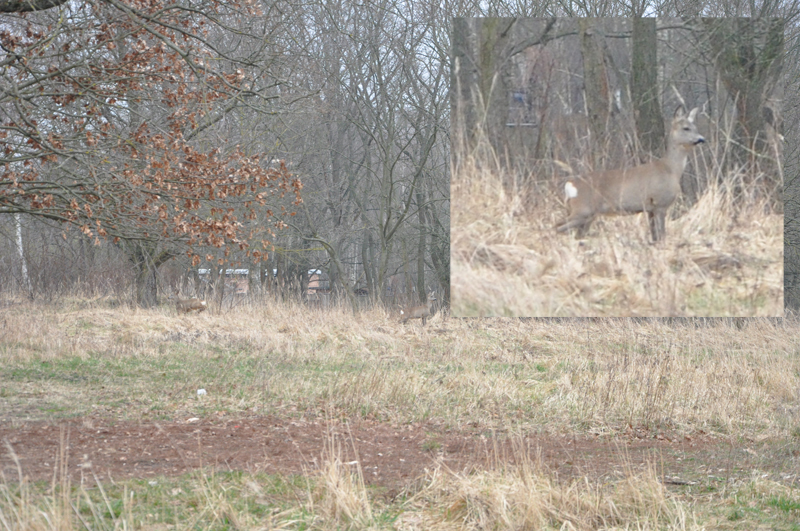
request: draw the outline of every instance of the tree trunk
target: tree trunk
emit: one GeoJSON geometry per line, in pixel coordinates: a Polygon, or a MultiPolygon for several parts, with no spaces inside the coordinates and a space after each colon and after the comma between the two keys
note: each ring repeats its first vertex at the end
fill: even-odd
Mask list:
{"type": "Polygon", "coordinates": [[[782,19],[703,19],[706,26],[718,73],[730,95],[736,100],[738,126],[735,132],[739,144],[744,147],[733,151],[739,156],[732,159],[734,163],[741,164],[754,159],[754,155],[766,155],[766,160],[772,160],[770,145],[766,141],[766,126],[764,109],[778,82],[782,69],[784,42],[784,23],[782,19]]]}
{"type": "Polygon", "coordinates": [[[632,22],[632,41],[631,92],[636,128],[643,150],[652,154],[659,153],[664,145],[665,134],[664,121],[659,100],[656,25],[656,18],[634,18],[632,22]]]}
{"type": "Polygon", "coordinates": [[[369,295],[372,300],[378,300],[378,290],[376,290],[376,281],[375,277],[374,264],[369,255],[369,249],[371,237],[371,234],[363,234],[361,240],[361,258],[365,279],[366,285],[369,295]]]}
{"type": "Polygon", "coordinates": [[[509,101],[508,74],[506,66],[506,51],[515,19],[499,18],[484,18],[479,21],[480,27],[479,31],[480,45],[478,64],[479,72],[479,86],[482,109],[486,118],[486,131],[491,145],[495,154],[503,167],[509,167],[506,129],[509,116],[509,101]]]}
{"type": "Polygon", "coordinates": [[[450,249],[449,226],[443,228],[437,224],[431,236],[430,253],[431,259],[439,286],[445,291],[440,298],[442,305],[449,305],[450,297],[450,249]]]}
{"type": "Polygon", "coordinates": [[[34,296],[32,284],[28,272],[27,264],[25,259],[24,252],[20,214],[16,213],[14,216],[16,229],[16,244],[18,256],[20,276],[20,284],[27,293],[29,299],[33,300],[34,296]]]}
{"type": "Polygon", "coordinates": [[[605,132],[608,127],[610,115],[609,110],[610,101],[608,77],[604,59],[603,48],[597,40],[596,31],[596,22],[591,19],[579,18],[581,49],[583,65],[585,89],[584,91],[589,124],[596,151],[592,153],[595,163],[597,162],[597,150],[606,144],[605,132]]]}
{"type": "Polygon", "coordinates": [[[123,249],[127,254],[133,265],[135,273],[135,294],[136,302],[140,307],[147,308],[153,307],[157,304],[158,296],[158,290],[157,273],[160,266],[175,256],[172,252],[157,249],[158,244],[154,242],[142,241],[124,243],[123,249]]]}
{"type": "Polygon", "coordinates": [[[425,255],[427,251],[426,246],[426,232],[427,228],[425,216],[425,198],[422,192],[418,191],[416,195],[417,206],[418,208],[419,230],[417,246],[417,288],[419,300],[424,303],[426,300],[427,293],[425,281],[425,255]]]}
{"type": "MultiPolygon", "coordinates": [[[[356,314],[358,310],[358,303],[355,297],[352,286],[347,281],[347,276],[345,271],[334,248],[326,241],[315,236],[313,237],[303,237],[308,241],[316,241],[323,245],[327,252],[333,266],[331,273],[332,283],[334,277],[337,279],[351,307],[353,314],[356,314]],[[335,275],[333,274],[335,270],[335,275]]],[[[330,287],[333,288],[333,283],[330,287]]]]}
{"type": "Polygon", "coordinates": [[[475,81],[475,65],[473,61],[469,42],[470,32],[468,19],[463,17],[454,17],[453,22],[452,45],[451,96],[451,109],[453,109],[453,121],[454,141],[459,142],[464,142],[463,146],[455,150],[455,153],[469,153],[474,146],[473,137],[476,125],[475,112],[475,103],[472,96],[472,92],[475,81]]]}

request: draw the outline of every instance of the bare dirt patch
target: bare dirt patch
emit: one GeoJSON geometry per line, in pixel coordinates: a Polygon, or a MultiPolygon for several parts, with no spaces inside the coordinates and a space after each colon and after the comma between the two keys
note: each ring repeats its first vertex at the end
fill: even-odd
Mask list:
{"type": "Polygon", "coordinates": [[[486,433],[479,429],[447,430],[432,424],[396,425],[370,421],[342,422],[256,417],[233,420],[201,419],[194,422],[116,422],[101,418],[85,418],[59,422],[32,422],[0,427],[0,439],[6,443],[0,459],[0,468],[9,481],[19,475],[9,446],[19,460],[23,473],[31,480],[51,480],[57,465],[63,432],[68,458],[67,472],[73,481],[85,481],[172,476],[203,468],[284,474],[301,474],[316,470],[332,440],[340,447],[343,463],[359,462],[367,484],[396,491],[440,464],[452,470],[486,469],[519,461],[523,456],[541,464],[559,478],[619,476],[643,467],[648,462],[656,462],[666,483],[678,484],[705,478],[746,474],[748,470],[759,469],[785,484],[797,484],[800,457],[788,447],[781,451],[782,446],[735,444],[703,435],[689,437],[666,433],[656,434],[633,431],[618,437],[537,435],[513,436],[503,433],[486,433]]]}

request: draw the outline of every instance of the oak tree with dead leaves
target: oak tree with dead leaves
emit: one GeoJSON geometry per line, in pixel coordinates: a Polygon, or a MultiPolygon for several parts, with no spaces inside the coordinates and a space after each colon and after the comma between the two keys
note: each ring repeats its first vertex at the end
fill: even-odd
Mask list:
{"type": "Polygon", "coordinates": [[[41,1],[0,1],[0,12],[16,12],[0,19],[0,214],[26,214],[76,227],[97,244],[105,238],[124,246],[137,266],[137,301],[146,307],[155,303],[155,271],[162,262],[183,252],[199,264],[203,246],[244,251],[257,260],[270,250],[270,240],[263,237],[264,226],[247,223],[258,218],[271,228],[283,228],[282,217],[300,202],[301,181],[291,175],[282,161],[271,162],[240,147],[223,145],[204,135],[230,111],[244,106],[260,113],[281,88],[276,73],[281,67],[280,26],[262,7],[246,1],[159,2],[144,0],[92,0],[76,3],[41,1]]]}

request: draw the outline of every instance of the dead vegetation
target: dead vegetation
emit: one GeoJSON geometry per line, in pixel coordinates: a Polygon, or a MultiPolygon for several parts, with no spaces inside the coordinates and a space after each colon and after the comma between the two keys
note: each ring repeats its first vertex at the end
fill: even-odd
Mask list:
{"type": "MultiPolygon", "coordinates": [[[[199,525],[250,527],[261,525],[315,529],[356,529],[617,528],[661,529],[714,528],[732,518],[753,528],[761,517],[774,524],[788,521],[797,502],[797,457],[786,450],[797,437],[798,337],[800,326],[795,319],[454,319],[437,312],[425,326],[403,326],[393,314],[377,308],[355,316],[345,308],[316,312],[294,304],[243,304],[221,315],[212,309],[189,320],[170,309],[144,310],[77,298],[52,307],[7,300],[0,315],[4,330],[0,338],[0,418],[4,425],[21,426],[35,420],[58,423],[60,418],[106,418],[108,422],[151,423],[273,415],[288,420],[355,419],[401,427],[423,422],[444,433],[468,431],[479,441],[490,435],[522,441],[515,433],[562,437],[567,452],[572,437],[622,442],[630,438],[726,441],[742,441],[751,452],[761,452],[756,442],[772,441],[771,466],[784,474],[776,478],[733,467],[719,480],[721,467],[692,461],[693,483],[668,483],[659,467],[686,454],[654,454],[650,467],[631,467],[603,477],[560,478],[541,460],[519,451],[508,460],[498,453],[493,465],[452,470],[439,465],[390,496],[367,485],[358,452],[367,446],[355,437],[331,440],[322,454],[305,456],[310,467],[299,477],[205,471],[144,481],[126,480],[94,487],[72,484],[60,476],[47,488],[7,475],[0,485],[0,512],[12,528],[46,528],[48,520],[60,522],[60,528],[171,525],[181,528],[199,525]],[[738,513],[738,498],[748,499],[749,513],[738,513]],[[768,508],[779,500],[787,510],[770,514],[768,508]],[[709,488],[722,491],[712,500],[703,496],[709,488]],[[341,445],[347,446],[356,457],[344,457],[341,445]]],[[[417,443],[432,455],[444,451],[435,435],[417,443]]]]}
{"type": "Polygon", "coordinates": [[[692,207],[674,206],[667,219],[668,235],[659,245],[649,245],[647,221],[643,215],[598,218],[585,240],[558,233],[552,227],[564,216],[563,193],[543,183],[514,186],[515,176],[469,161],[458,170],[452,183],[453,217],[451,229],[452,261],[452,313],[457,316],[783,316],[783,215],[771,213],[765,198],[740,196],[734,199],[734,186],[725,188],[712,184],[692,207]]]}
{"type": "Polygon", "coordinates": [[[396,315],[378,308],[354,316],[346,307],[314,312],[298,304],[244,304],[222,315],[209,310],[189,320],[168,308],[152,310],[110,306],[101,300],[91,306],[40,306],[24,302],[2,309],[3,419],[46,419],[50,410],[71,416],[104,411],[127,418],[197,415],[197,388],[209,390],[202,408],[318,417],[331,409],[346,417],[354,415],[400,423],[434,418],[453,426],[471,424],[499,428],[515,425],[550,433],[601,425],[604,430],[625,430],[629,426],[668,425],[685,433],[714,426],[723,433],[745,429],[781,437],[792,433],[791,401],[798,387],[797,323],[795,319],[708,320],[456,319],[437,311],[425,327],[402,325],[396,315]]]}

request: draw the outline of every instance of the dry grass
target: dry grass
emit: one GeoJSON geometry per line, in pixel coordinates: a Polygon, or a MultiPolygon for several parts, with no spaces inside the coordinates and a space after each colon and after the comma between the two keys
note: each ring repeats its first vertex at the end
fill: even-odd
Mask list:
{"type": "MultiPolygon", "coordinates": [[[[173,309],[139,310],[99,301],[65,301],[54,307],[7,300],[1,314],[0,421],[10,423],[85,414],[146,420],[195,416],[265,414],[329,418],[364,417],[400,423],[424,420],[455,428],[467,424],[514,433],[544,432],[615,435],[631,427],[752,440],[797,441],[797,391],[800,387],[799,324],[796,320],[700,321],[521,319],[450,319],[437,313],[426,327],[399,324],[397,317],[379,309],[356,315],[341,309],[313,312],[297,305],[243,305],[221,314],[216,308],[197,316],[178,315],[173,309]],[[209,394],[200,400],[194,391],[202,386],[209,394]]],[[[653,468],[623,470],[620,476],[565,481],[523,453],[484,469],[453,471],[440,467],[409,486],[406,494],[390,498],[365,486],[358,462],[345,462],[332,439],[316,467],[301,478],[198,472],[189,476],[88,487],[69,484],[57,474],[50,486],[28,484],[24,479],[4,478],[0,483],[0,529],[148,528],[387,529],[635,529],[754,528],[764,522],[778,529],[800,510],[798,489],[755,476],[749,483],[727,483],[711,497],[703,486],[682,494],[666,489],[653,468]]]]}
{"type": "Polygon", "coordinates": [[[314,488],[310,488],[307,505],[309,512],[317,515],[327,525],[333,524],[337,527],[348,527],[360,529],[368,528],[374,517],[372,503],[364,481],[363,473],[358,460],[350,462],[343,462],[341,449],[338,440],[330,433],[322,457],[322,464],[319,471],[307,474],[316,479],[314,488]]]}
{"type": "Polygon", "coordinates": [[[712,185],[692,208],[667,222],[667,239],[651,246],[645,215],[600,218],[593,223],[586,241],[577,241],[570,234],[555,233],[554,226],[567,212],[559,200],[563,194],[548,185],[513,186],[515,176],[469,160],[453,175],[452,193],[451,255],[452,311],[455,316],[783,316],[783,215],[768,214],[764,199],[732,199],[732,191],[712,185]]]}
{"type": "MultiPolygon", "coordinates": [[[[63,530],[74,529],[77,522],[75,518],[74,504],[77,500],[72,498],[70,481],[67,475],[68,457],[67,447],[62,433],[59,453],[56,457],[53,478],[48,488],[35,488],[30,485],[11,445],[6,440],[3,450],[11,456],[16,464],[17,478],[9,478],[0,470],[0,528],[8,531],[17,529],[32,530],[63,530]]],[[[86,525],[85,520],[78,514],[77,519],[86,525]]]]}
{"type": "Polygon", "coordinates": [[[387,529],[418,531],[506,529],[557,530],[633,529],[650,530],[725,529],[793,529],[791,513],[800,512],[800,495],[797,490],[755,477],[749,481],[727,487],[723,491],[686,496],[668,492],[652,466],[640,473],[627,472],[621,477],[600,482],[583,479],[564,483],[537,464],[468,472],[453,472],[441,467],[432,470],[413,490],[391,500],[359,485],[351,469],[334,460],[322,463],[321,470],[300,478],[230,473],[197,473],[177,478],[120,482],[92,487],[61,482],[49,487],[0,480],[0,528],[34,530],[99,529],[275,529],[340,530],[387,529]]]}
{"type": "MultiPolygon", "coordinates": [[[[653,466],[638,474],[628,470],[622,478],[601,482],[584,479],[563,483],[542,467],[528,462],[481,471],[454,472],[438,466],[402,496],[390,500],[366,488],[356,463],[343,463],[333,443],[322,456],[321,466],[300,479],[248,474],[193,473],[189,476],[93,485],[73,485],[63,476],[56,475],[51,486],[33,485],[21,476],[18,482],[0,479],[0,528],[40,530],[158,528],[183,529],[211,528],[306,529],[312,530],[346,529],[462,530],[481,529],[574,529],[579,530],[621,528],[652,529],[699,529],[688,503],[669,493],[660,482],[653,466]]],[[[763,487],[749,484],[748,491],[763,487]]],[[[781,492],[794,496],[790,488],[781,492]]],[[[759,499],[754,491],[749,498],[759,499]]]]}
{"type": "Polygon", "coordinates": [[[472,473],[454,473],[437,469],[431,473],[424,488],[409,501],[410,509],[402,514],[401,521],[406,529],[432,530],[459,529],[574,529],[578,530],[601,529],[703,529],[694,522],[688,505],[671,496],[659,481],[655,470],[651,467],[641,474],[628,473],[624,478],[603,484],[582,480],[565,483],[557,481],[551,473],[527,463],[519,466],[472,473]]]}
{"type": "Polygon", "coordinates": [[[220,315],[213,310],[197,316],[178,315],[175,311],[97,307],[41,307],[23,303],[2,311],[0,392],[3,421],[92,414],[139,419],[184,418],[217,412],[323,417],[328,413],[402,423],[428,421],[456,427],[468,424],[492,428],[516,426],[537,432],[614,431],[630,426],[665,427],[689,433],[699,429],[720,433],[786,437],[798,428],[794,412],[800,380],[797,320],[752,319],[741,330],[722,320],[698,327],[689,322],[552,320],[448,319],[439,312],[424,329],[419,323],[400,325],[396,317],[379,308],[354,316],[347,310],[312,312],[295,305],[244,306],[220,315]],[[209,393],[200,400],[195,392],[202,387],[209,393]]]}

